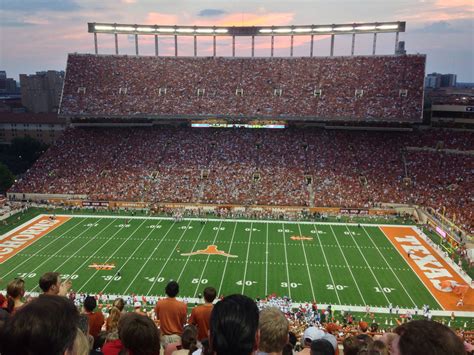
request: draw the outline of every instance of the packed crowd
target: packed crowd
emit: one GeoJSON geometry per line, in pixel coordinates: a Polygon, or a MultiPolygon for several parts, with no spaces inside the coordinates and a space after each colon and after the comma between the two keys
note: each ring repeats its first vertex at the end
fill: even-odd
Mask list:
{"type": "Polygon", "coordinates": [[[391,329],[381,330],[374,320],[370,326],[365,321],[355,322],[350,313],[341,323],[335,321],[330,305],[322,314],[323,318],[305,319],[306,314],[320,314],[315,303],[302,306],[296,312],[292,307],[290,299],[271,296],[257,302],[243,295],[236,294],[223,297],[216,302],[216,290],[212,287],[206,287],[203,292],[203,303],[193,307],[189,316],[187,304],[178,300],[179,284],[172,280],[165,287],[166,297],[159,299],[149,314],[143,311],[141,302],[136,302],[132,311],[127,312],[124,300],[118,297],[107,309],[97,309],[99,296],[87,295],[78,307],[73,302],[75,295],[71,290],[71,281],[61,281],[60,273],[48,272],[40,278],[39,283],[42,293],[36,298],[25,299],[25,285],[23,280],[15,279],[8,284],[6,300],[2,294],[0,301],[0,354],[5,355],[47,355],[85,355],[92,354],[115,355],[256,355],[339,355],[341,351],[345,355],[373,354],[377,355],[448,354],[457,355],[474,353],[474,346],[463,332],[456,333],[445,325],[429,320],[417,320],[404,322],[391,329]]]}
{"type": "Polygon", "coordinates": [[[472,155],[447,153],[439,147],[457,150],[474,150],[473,133],[431,130],[418,132],[372,132],[311,129],[260,130],[204,129],[153,127],[155,128],[77,129],[68,130],[55,146],[51,147],[12,188],[9,192],[87,195],[90,200],[105,200],[225,204],[266,205],[329,206],[360,208],[373,206],[383,202],[420,204],[440,210],[468,231],[472,231],[474,218],[472,167],[474,163],[472,155]],[[407,147],[425,147],[423,151],[407,150],[407,147]]]}
{"type": "Polygon", "coordinates": [[[373,56],[306,58],[195,58],[151,57],[70,54],[68,60],[66,78],[60,111],[62,115],[77,117],[92,116],[128,117],[133,116],[174,116],[279,117],[309,117],[327,120],[417,122],[421,121],[425,57],[421,55],[397,56],[373,56]],[[315,90],[321,93],[315,96],[315,90]]]}

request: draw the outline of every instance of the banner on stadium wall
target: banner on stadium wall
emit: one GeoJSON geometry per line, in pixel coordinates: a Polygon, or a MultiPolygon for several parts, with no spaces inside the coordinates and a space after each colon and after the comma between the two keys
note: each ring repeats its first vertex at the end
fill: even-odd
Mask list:
{"type": "Polygon", "coordinates": [[[312,213],[324,213],[333,214],[337,214],[340,212],[340,208],[330,207],[312,207],[314,208],[309,208],[309,211],[312,213]]]}
{"type": "Polygon", "coordinates": [[[386,215],[393,215],[397,214],[397,211],[393,209],[370,209],[369,211],[369,215],[381,215],[379,216],[386,215]]]}
{"type": "Polygon", "coordinates": [[[57,205],[61,204],[62,205],[68,206],[81,207],[83,201],[81,200],[74,200],[64,199],[55,198],[51,199],[48,199],[48,204],[57,205]]]}
{"type": "Polygon", "coordinates": [[[367,209],[355,209],[341,208],[340,211],[341,214],[362,215],[367,215],[369,214],[369,210],[367,209]]]}
{"type": "Polygon", "coordinates": [[[109,206],[109,201],[82,201],[82,207],[91,207],[108,208],[109,206]]]}
{"type": "Polygon", "coordinates": [[[110,207],[115,208],[113,207],[120,208],[140,208],[140,209],[148,207],[148,204],[144,202],[119,202],[114,201],[110,202],[110,207]]]}

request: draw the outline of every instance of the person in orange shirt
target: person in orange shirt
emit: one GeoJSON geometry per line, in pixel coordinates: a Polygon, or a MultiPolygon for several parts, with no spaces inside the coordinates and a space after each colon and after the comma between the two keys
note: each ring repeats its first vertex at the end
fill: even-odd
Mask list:
{"type": "Polygon", "coordinates": [[[181,338],[180,336],[183,331],[184,324],[186,324],[187,309],[186,304],[177,300],[176,297],[179,292],[179,284],[175,281],[170,281],[165,288],[165,292],[168,297],[159,301],[158,302],[155,308],[156,319],[160,321],[160,331],[162,335],[162,345],[164,348],[168,344],[176,342],[180,342],[181,338]]]}
{"type": "Polygon", "coordinates": [[[191,315],[188,321],[188,324],[192,324],[197,326],[198,330],[198,340],[201,341],[204,339],[208,338],[208,334],[211,314],[213,307],[213,301],[215,300],[217,292],[215,288],[211,287],[206,287],[203,292],[205,303],[196,307],[192,309],[191,315]]]}
{"type": "Polygon", "coordinates": [[[94,337],[94,341],[97,338],[105,321],[104,317],[101,311],[93,312],[97,305],[96,299],[92,296],[87,296],[84,301],[83,308],[84,312],[83,313],[87,315],[89,319],[89,334],[94,337]]]}

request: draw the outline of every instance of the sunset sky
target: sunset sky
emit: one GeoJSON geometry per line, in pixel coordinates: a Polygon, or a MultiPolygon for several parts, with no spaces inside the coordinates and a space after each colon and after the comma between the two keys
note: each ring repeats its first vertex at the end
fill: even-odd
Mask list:
{"type": "MultiPolygon", "coordinates": [[[[0,70],[6,70],[9,77],[18,78],[18,74],[50,69],[65,70],[67,52],[93,53],[93,36],[87,32],[87,22],[110,22],[138,24],[183,25],[293,25],[389,21],[407,21],[407,32],[401,34],[400,39],[405,41],[408,53],[427,53],[427,72],[456,73],[461,82],[474,82],[474,0],[344,0],[322,1],[318,0],[264,1],[235,0],[207,1],[176,0],[171,1],[133,0],[1,0],[0,5],[0,70]]],[[[379,54],[394,53],[394,34],[383,34],[377,40],[379,54]]],[[[372,36],[366,35],[357,37],[356,48],[358,54],[370,54],[372,36]]],[[[350,36],[336,37],[336,55],[350,54],[350,36]]],[[[297,37],[295,41],[295,55],[309,55],[309,37],[297,37]]],[[[113,53],[113,36],[99,35],[99,53],[113,53]]],[[[261,38],[256,41],[256,56],[270,56],[270,38],[261,38]]],[[[134,54],[134,40],[124,35],[119,37],[119,46],[123,54],[134,54]]],[[[289,38],[277,38],[275,56],[289,56],[289,38]]],[[[314,43],[317,55],[329,55],[329,38],[321,37],[314,43]]],[[[238,38],[237,43],[237,55],[250,56],[250,38],[238,38]]],[[[140,54],[153,54],[154,48],[152,37],[140,39],[140,54]]],[[[218,41],[218,55],[231,55],[231,38],[225,38],[218,41]]],[[[212,54],[210,37],[199,40],[199,55],[208,55],[212,54]]],[[[165,37],[160,40],[160,54],[172,55],[173,41],[165,37]]],[[[190,38],[180,41],[179,55],[192,55],[192,43],[190,38]]]]}

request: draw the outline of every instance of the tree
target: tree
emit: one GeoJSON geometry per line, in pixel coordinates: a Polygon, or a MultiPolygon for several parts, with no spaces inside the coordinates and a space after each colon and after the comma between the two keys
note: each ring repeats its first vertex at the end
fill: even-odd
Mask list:
{"type": "Polygon", "coordinates": [[[5,193],[13,184],[15,180],[15,178],[11,171],[8,168],[8,167],[1,163],[0,164],[0,193],[5,193]]]}

